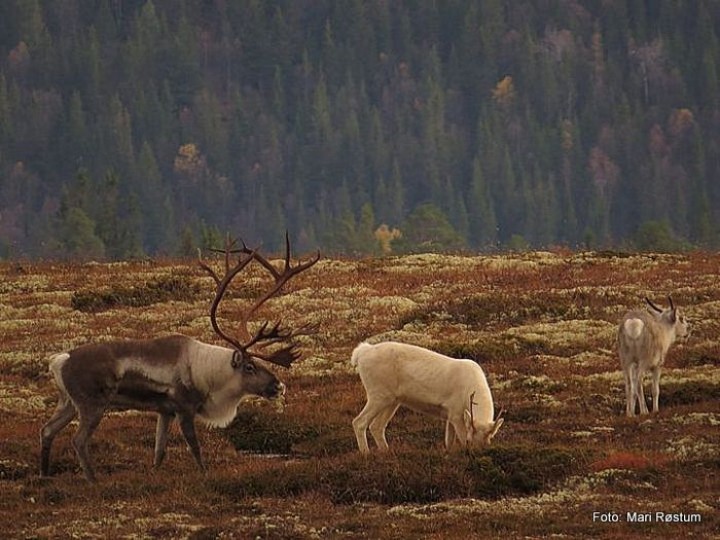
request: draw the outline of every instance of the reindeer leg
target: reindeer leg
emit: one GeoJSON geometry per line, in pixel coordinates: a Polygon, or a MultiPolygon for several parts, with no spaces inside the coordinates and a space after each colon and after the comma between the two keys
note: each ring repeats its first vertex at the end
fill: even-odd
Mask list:
{"type": "Polygon", "coordinates": [[[376,416],[374,420],[370,424],[369,429],[378,448],[383,451],[387,451],[389,447],[386,439],[385,432],[387,426],[399,408],[399,404],[395,404],[389,406],[376,416]]]}
{"type": "Polygon", "coordinates": [[[646,401],[644,394],[643,382],[644,376],[644,372],[638,369],[637,383],[636,387],[637,395],[639,401],[640,409],[640,414],[647,414],[649,413],[646,401]]]}
{"type": "Polygon", "coordinates": [[[623,370],[624,380],[625,385],[626,405],[626,416],[630,417],[633,416],[634,402],[633,388],[632,387],[630,373],[629,374],[630,367],[623,370]]]}
{"type": "Polygon", "coordinates": [[[635,405],[638,395],[637,396],[638,376],[637,378],[638,368],[636,365],[629,365],[626,379],[627,379],[626,407],[626,413],[629,418],[635,416],[635,405]]]}
{"type": "Polygon", "coordinates": [[[189,447],[194,458],[201,470],[205,471],[206,469],[201,456],[200,446],[197,439],[194,422],[194,416],[190,414],[180,414],[179,420],[182,433],[189,447]]]}
{"type": "Polygon", "coordinates": [[[40,432],[41,438],[41,453],[40,476],[49,476],[49,462],[51,446],[56,435],[74,419],[77,413],[71,401],[64,395],[59,403],[52,417],[43,427],[40,432]]]}
{"type": "Polygon", "coordinates": [[[95,477],[94,472],[90,463],[87,447],[89,439],[98,426],[104,413],[104,406],[94,407],[88,406],[79,411],[79,427],[72,439],[72,443],[77,455],[79,461],[87,480],[91,482],[95,482],[95,477]]]}
{"type": "Polygon", "coordinates": [[[156,427],[156,431],[154,455],[154,467],[159,467],[164,460],[166,448],[168,431],[170,425],[174,417],[172,414],[160,413],[158,416],[156,427]]]}
{"type": "Polygon", "coordinates": [[[382,411],[388,407],[389,403],[378,399],[368,398],[366,405],[359,414],[352,422],[353,427],[360,452],[364,454],[369,453],[369,448],[367,440],[367,430],[369,426],[382,411]]]}
{"type": "Polygon", "coordinates": [[[652,389],[653,409],[653,413],[659,413],[659,398],[660,390],[659,386],[660,374],[661,370],[660,366],[655,366],[652,371],[652,389]]]}
{"type": "Polygon", "coordinates": [[[451,448],[454,444],[456,440],[456,434],[454,428],[449,420],[446,421],[444,442],[446,449],[451,448]]]}

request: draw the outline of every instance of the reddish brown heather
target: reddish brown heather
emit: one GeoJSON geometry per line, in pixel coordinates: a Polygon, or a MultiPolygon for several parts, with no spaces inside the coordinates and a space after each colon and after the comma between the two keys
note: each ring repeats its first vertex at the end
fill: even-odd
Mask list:
{"type": "MultiPolygon", "coordinates": [[[[91,341],[182,334],[217,344],[206,313],[211,294],[137,307],[118,306],[92,314],[71,309],[76,292],[101,293],[113,285],[129,288],[168,276],[179,276],[207,292],[212,281],[196,270],[194,261],[159,261],[110,264],[0,263],[0,523],[7,538],[126,537],[193,538],[367,538],[544,537],[552,534],[606,538],[718,538],[720,474],[717,403],[720,399],[720,254],[634,255],[556,252],[484,257],[426,256],[355,260],[325,260],[293,281],[287,292],[258,311],[259,320],[283,319],[292,328],[320,322],[318,333],[301,340],[308,357],[280,375],[289,388],[283,413],[262,401],[241,405],[239,423],[226,430],[198,429],[210,472],[199,472],[178,430],[169,433],[168,458],[159,471],[152,468],[154,417],[141,413],[108,414],[90,442],[100,482],[89,486],[81,479],[69,438],[72,428],[59,435],[53,449],[54,478],[38,478],[39,429],[52,412],[56,399],[45,361],[49,355],[91,341]],[[359,341],[375,337],[413,342],[452,356],[480,359],[496,404],[507,408],[506,422],[490,449],[446,456],[442,444],[443,425],[401,410],[386,432],[393,452],[370,462],[357,455],[351,421],[364,404],[362,384],[349,367],[349,354],[359,341]],[[613,340],[617,323],[626,310],[642,307],[644,295],[659,302],[671,293],[693,324],[692,338],[671,350],[664,369],[660,413],[637,420],[624,417],[624,387],[613,340]],[[700,513],[702,522],[690,524],[596,523],[591,514],[596,511],[700,513]]],[[[255,268],[230,297],[218,319],[231,322],[247,307],[264,274],[255,268]]]]}

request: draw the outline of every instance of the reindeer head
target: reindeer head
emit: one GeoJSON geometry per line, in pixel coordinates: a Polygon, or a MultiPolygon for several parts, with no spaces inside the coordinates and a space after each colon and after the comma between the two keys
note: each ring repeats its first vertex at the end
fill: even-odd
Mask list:
{"type": "Polygon", "coordinates": [[[658,320],[662,321],[670,327],[674,327],[675,333],[675,337],[680,339],[687,338],[690,332],[689,325],[681,309],[676,307],[675,306],[671,296],[668,296],[669,308],[662,309],[656,305],[647,298],[644,298],[651,309],[650,313],[658,320]]]}
{"type": "Polygon", "coordinates": [[[474,443],[479,443],[483,445],[489,445],[496,434],[504,422],[504,417],[505,409],[501,408],[495,420],[489,423],[483,423],[476,419],[474,413],[473,406],[478,404],[474,401],[475,391],[470,396],[468,409],[465,410],[465,423],[467,430],[467,434],[465,443],[469,446],[474,443]]]}
{"type": "Polygon", "coordinates": [[[283,328],[281,321],[271,324],[265,321],[253,335],[249,330],[248,324],[251,317],[266,301],[278,294],[283,286],[294,276],[308,269],[319,261],[320,254],[305,262],[292,267],[289,236],[286,232],[286,253],[283,271],[279,271],[255,249],[249,249],[243,241],[241,248],[236,248],[237,241],[227,238],[224,250],[213,249],[212,251],[224,253],[225,273],[222,278],[206,263],[199,257],[199,265],[212,277],[216,284],[216,292],[210,311],[211,324],[217,335],[232,346],[235,350],[232,362],[233,369],[241,370],[260,384],[267,379],[268,384],[264,390],[252,392],[265,397],[276,397],[284,392],[284,386],[275,379],[275,384],[265,375],[272,373],[257,365],[254,359],[259,359],[288,368],[301,354],[298,350],[298,345],[292,338],[302,334],[307,334],[310,329],[306,326],[293,331],[283,328]],[[253,261],[256,261],[272,275],[274,283],[242,316],[236,337],[220,329],[217,319],[217,311],[220,303],[233,279],[253,261]],[[233,253],[238,255],[237,262],[232,266],[231,261],[233,253]],[[281,345],[273,349],[273,345],[281,345]]]}

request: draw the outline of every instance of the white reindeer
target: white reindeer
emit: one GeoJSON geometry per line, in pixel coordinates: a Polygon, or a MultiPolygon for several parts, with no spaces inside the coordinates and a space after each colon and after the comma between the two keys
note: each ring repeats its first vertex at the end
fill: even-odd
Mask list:
{"type": "Polygon", "coordinates": [[[646,298],[647,302],[653,311],[630,311],[621,320],[618,331],[618,351],[625,381],[626,399],[626,415],[632,418],[635,414],[635,403],[638,403],[641,415],[649,413],[645,399],[643,387],[644,374],[650,370],[652,381],[653,413],[659,412],[659,384],[661,368],[664,363],[667,352],[676,339],[686,337],[689,332],[688,324],[681,310],[675,307],[671,297],[668,297],[670,308],[661,309],[646,298]]]}
{"type": "Polygon", "coordinates": [[[393,342],[374,344],[362,343],[356,347],[351,356],[351,364],[356,367],[367,394],[367,403],[361,412],[352,422],[360,453],[368,453],[367,431],[368,427],[379,449],[383,451],[389,449],[385,434],[386,427],[401,405],[421,413],[446,420],[445,447],[449,450],[456,440],[466,445],[475,442],[489,444],[503,423],[502,412],[493,421],[494,409],[491,393],[484,373],[478,364],[471,360],[454,359],[417,346],[393,342]]]}
{"type": "Polygon", "coordinates": [[[59,403],[53,417],[41,428],[41,475],[48,476],[51,445],[56,435],[79,415],[79,427],[71,440],[86,478],[90,481],[95,480],[87,449],[89,439],[107,410],[145,410],[158,412],[153,465],[159,466],[164,459],[169,426],[174,418],[178,418],[182,433],[199,467],[205,470],[193,422],[197,415],[205,424],[225,427],[235,418],[240,400],[247,395],[275,398],[284,394],[285,387],[274,374],[254,361],[260,359],[288,368],[300,355],[292,338],[305,330],[287,331],[277,323],[269,328],[266,322],[252,337],[247,326],[250,317],[263,303],[276,294],[289,279],[316,263],[320,256],[295,266],[290,265],[290,244],[286,237],[287,248],[284,271],[279,272],[263,257],[243,244],[242,249],[233,250],[234,243],[228,239],[225,250],[225,274],[222,279],[204,261],[199,261],[202,268],[210,274],[216,283],[216,294],[209,314],[214,331],[233,347],[227,348],[203,343],[189,337],[178,335],[145,340],[130,340],[88,344],[67,352],[54,355],[50,361],[50,369],[60,393],[59,403]],[[276,283],[243,315],[239,330],[241,339],[229,336],[220,329],[217,322],[217,308],[233,278],[254,259],[273,275],[276,283]],[[263,348],[278,343],[285,344],[271,352],[261,352],[263,348]],[[237,263],[230,267],[230,253],[241,253],[237,263]]]}

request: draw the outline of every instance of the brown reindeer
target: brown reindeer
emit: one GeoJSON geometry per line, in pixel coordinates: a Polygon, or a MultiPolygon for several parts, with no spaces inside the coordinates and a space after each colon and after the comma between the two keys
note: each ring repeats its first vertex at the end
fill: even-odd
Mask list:
{"type": "Polygon", "coordinates": [[[107,410],[142,410],[158,412],[153,465],[158,467],[164,459],[169,425],[177,417],[183,435],[199,467],[205,470],[195,430],[195,416],[208,425],[224,427],[235,418],[239,401],[245,396],[255,395],[271,399],[284,395],[285,387],[272,372],[257,363],[256,358],[288,368],[301,355],[293,338],[308,330],[304,327],[292,332],[279,323],[272,325],[264,324],[252,335],[248,328],[249,319],[263,303],[277,294],[292,277],[310,268],[319,260],[319,254],[305,262],[291,265],[290,243],[286,234],[286,252],[283,271],[279,271],[265,258],[244,244],[235,250],[236,243],[228,238],[224,251],[225,257],[225,274],[221,277],[199,257],[199,264],[215,281],[216,289],[210,312],[212,328],[231,348],[207,344],[186,336],[178,335],[142,340],[128,340],[86,344],[71,351],[54,355],[50,360],[50,369],[60,393],[59,403],[53,417],[41,428],[41,475],[48,475],[51,445],[55,436],[79,415],[79,426],[71,441],[86,478],[90,481],[96,480],[88,455],[88,442],[107,410]],[[274,284],[243,315],[239,325],[239,337],[233,337],[221,329],[217,321],[217,309],[232,280],[254,260],[262,265],[274,278],[274,284]],[[233,255],[237,255],[237,263],[231,264],[233,255]]]}

